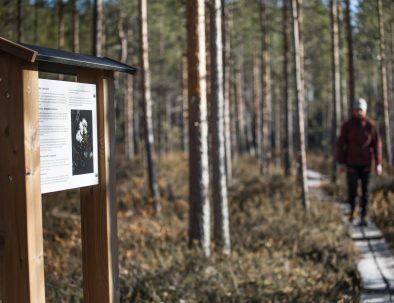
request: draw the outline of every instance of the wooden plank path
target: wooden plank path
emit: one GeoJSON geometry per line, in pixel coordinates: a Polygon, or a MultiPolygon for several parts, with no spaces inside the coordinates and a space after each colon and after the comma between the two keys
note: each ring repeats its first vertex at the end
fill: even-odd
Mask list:
{"type": "MultiPolygon", "coordinates": [[[[368,226],[359,226],[360,222],[358,218],[353,219],[353,223],[349,223],[347,218],[351,208],[346,204],[336,202],[337,207],[341,210],[344,215],[343,219],[345,223],[349,228],[349,232],[354,243],[360,253],[360,259],[357,266],[362,282],[362,288],[360,302],[365,303],[394,303],[394,258],[384,238],[383,234],[372,220],[368,220],[368,226]]],[[[324,192],[320,186],[329,180],[323,175],[314,171],[308,170],[308,185],[312,194],[322,201],[333,201],[324,192]]]]}

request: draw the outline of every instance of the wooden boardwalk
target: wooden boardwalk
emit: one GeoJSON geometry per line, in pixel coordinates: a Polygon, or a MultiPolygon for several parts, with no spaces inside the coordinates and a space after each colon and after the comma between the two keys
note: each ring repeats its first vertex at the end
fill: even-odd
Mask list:
{"type": "MultiPolygon", "coordinates": [[[[360,302],[365,303],[394,303],[394,257],[390,251],[382,233],[373,221],[369,220],[367,226],[363,227],[359,225],[359,219],[355,218],[352,223],[348,223],[347,216],[350,211],[348,204],[337,203],[338,208],[344,213],[344,221],[348,228],[355,245],[358,249],[360,253],[360,259],[357,266],[362,282],[362,288],[360,302]]],[[[327,178],[317,172],[312,171],[308,171],[308,185],[312,193],[320,200],[332,200],[318,187],[327,181],[327,178]]]]}

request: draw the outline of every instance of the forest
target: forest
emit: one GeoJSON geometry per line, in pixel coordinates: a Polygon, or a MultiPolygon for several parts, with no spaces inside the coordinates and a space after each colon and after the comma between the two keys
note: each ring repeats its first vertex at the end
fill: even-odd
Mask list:
{"type": "MultiPolygon", "coordinates": [[[[362,284],[357,264],[360,257],[337,205],[347,203],[346,174],[342,173],[336,155],[336,143],[343,123],[351,117],[354,99],[363,98],[368,102],[367,117],[371,119],[382,139],[383,175],[372,174],[369,217],[375,221],[394,253],[394,181],[393,177],[394,115],[394,2],[389,0],[51,0],[0,0],[0,37],[28,46],[36,45],[100,57],[107,57],[137,68],[135,76],[116,72],[114,76],[116,147],[116,193],[119,273],[118,302],[361,302],[362,284]],[[308,173],[311,169],[325,176],[325,183],[317,190],[308,186],[308,173]]],[[[79,189],[42,194],[44,243],[45,293],[46,302],[84,302],[79,189]]],[[[39,73],[41,78],[76,81],[74,76],[39,73]]],[[[0,303],[2,299],[2,278],[0,274],[0,303]]]]}

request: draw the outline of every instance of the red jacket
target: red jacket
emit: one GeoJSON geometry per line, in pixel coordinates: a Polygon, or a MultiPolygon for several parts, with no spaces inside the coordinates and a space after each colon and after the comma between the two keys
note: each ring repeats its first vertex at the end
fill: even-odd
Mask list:
{"type": "Polygon", "coordinates": [[[372,162],[372,158],[374,157],[375,165],[382,163],[382,143],[376,127],[370,120],[353,117],[345,122],[342,126],[340,135],[337,141],[336,152],[337,161],[341,164],[348,165],[361,165],[370,166],[372,162]]]}

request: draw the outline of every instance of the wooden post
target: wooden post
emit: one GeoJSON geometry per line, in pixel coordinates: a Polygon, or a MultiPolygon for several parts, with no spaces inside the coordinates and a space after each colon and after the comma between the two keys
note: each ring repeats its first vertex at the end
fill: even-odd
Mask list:
{"type": "MultiPolygon", "coordinates": [[[[42,217],[42,210],[40,172],[39,119],[38,92],[38,77],[37,64],[28,63],[24,60],[0,51],[0,157],[1,161],[0,180],[0,302],[45,302],[42,217]]],[[[28,61],[33,62],[36,54],[20,48],[29,57],[28,61]]]]}
{"type": "Polygon", "coordinates": [[[99,161],[99,185],[81,188],[81,211],[82,233],[83,271],[84,302],[119,302],[118,256],[115,184],[115,112],[113,98],[113,73],[85,69],[81,69],[78,74],[78,82],[97,84],[98,145],[99,161]]]}

